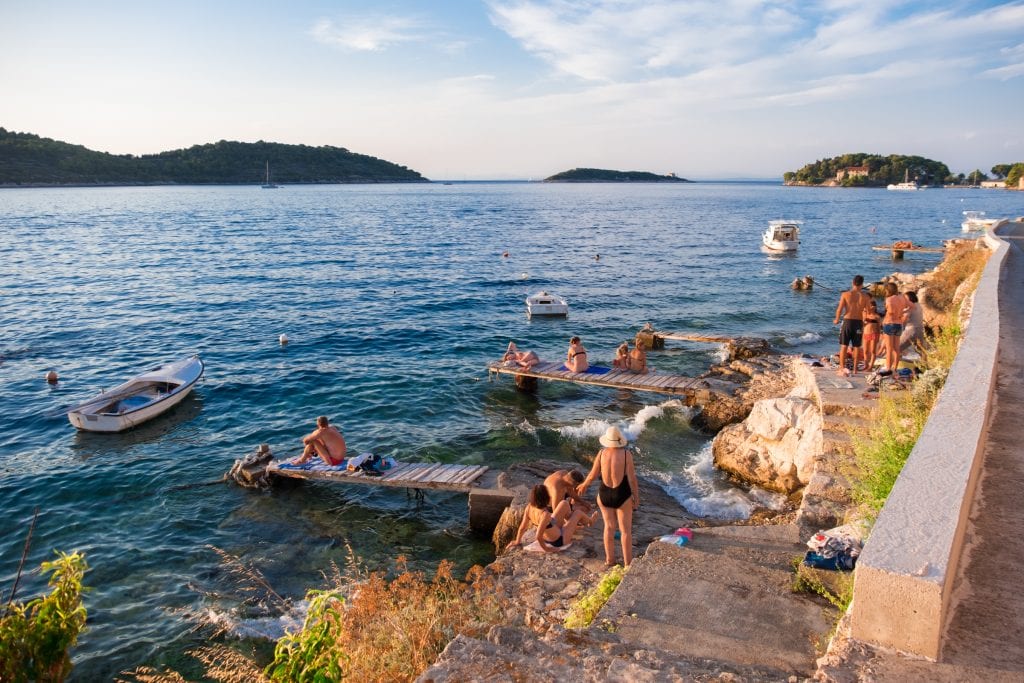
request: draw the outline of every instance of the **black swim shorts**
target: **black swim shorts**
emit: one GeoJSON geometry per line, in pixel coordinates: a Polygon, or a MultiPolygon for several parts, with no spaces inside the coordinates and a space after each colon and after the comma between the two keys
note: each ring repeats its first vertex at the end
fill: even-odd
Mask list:
{"type": "Polygon", "coordinates": [[[863,320],[853,320],[847,319],[843,321],[840,333],[840,345],[856,348],[860,348],[862,344],[863,320]]]}

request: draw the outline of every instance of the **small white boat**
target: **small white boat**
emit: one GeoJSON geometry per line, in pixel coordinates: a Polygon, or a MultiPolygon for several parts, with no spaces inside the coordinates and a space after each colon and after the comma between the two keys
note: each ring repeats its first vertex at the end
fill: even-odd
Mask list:
{"type": "Polygon", "coordinates": [[[567,316],[568,312],[568,305],[566,301],[558,296],[544,291],[542,291],[526,298],[528,316],[567,316]]]}
{"type": "Polygon", "coordinates": [[[771,220],[769,226],[762,235],[762,242],[765,247],[774,251],[795,251],[799,245],[799,225],[803,222],[790,220],[771,220]]]}
{"type": "Polygon", "coordinates": [[[81,430],[96,432],[120,432],[140,424],[161,414],[182,401],[192,390],[204,371],[204,363],[197,355],[152,369],[108,391],[102,393],[70,409],[67,414],[72,425],[81,430]]]}
{"type": "Polygon", "coordinates": [[[926,187],[919,186],[917,182],[909,182],[909,169],[905,169],[905,179],[902,183],[891,184],[887,185],[887,190],[894,191],[913,191],[924,190],[926,187]]]}
{"type": "Polygon", "coordinates": [[[996,219],[985,218],[985,211],[972,211],[968,210],[962,212],[965,218],[961,225],[963,231],[967,232],[985,230],[995,225],[999,221],[996,219]]]}

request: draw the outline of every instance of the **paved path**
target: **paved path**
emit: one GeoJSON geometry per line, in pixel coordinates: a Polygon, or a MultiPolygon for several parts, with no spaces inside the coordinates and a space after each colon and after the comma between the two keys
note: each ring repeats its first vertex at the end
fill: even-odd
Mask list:
{"type": "Polygon", "coordinates": [[[1024,281],[1024,223],[1012,222],[999,230],[998,235],[1011,243],[999,284],[1000,331],[995,399],[986,440],[983,465],[971,511],[964,554],[960,559],[950,621],[944,638],[941,661],[958,666],[982,666],[1024,674],[1024,590],[1021,585],[1021,568],[1024,564],[1024,422],[1021,418],[1024,399],[1024,281]]]}

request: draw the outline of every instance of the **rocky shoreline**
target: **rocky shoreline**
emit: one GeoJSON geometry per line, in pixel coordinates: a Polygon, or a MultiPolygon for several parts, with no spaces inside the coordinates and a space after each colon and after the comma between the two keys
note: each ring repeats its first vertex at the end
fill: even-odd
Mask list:
{"type": "MultiPolygon", "coordinates": [[[[707,392],[697,397],[700,428],[718,432],[712,445],[716,467],[726,471],[741,485],[756,485],[788,495],[783,512],[761,510],[743,523],[718,525],[691,515],[655,483],[640,480],[642,506],[634,518],[635,562],[591,628],[567,631],[562,624],[573,602],[598,583],[604,570],[600,529],[586,529],[569,550],[555,555],[517,551],[501,555],[488,567],[507,606],[504,625],[492,629],[485,641],[459,636],[418,680],[425,682],[487,679],[530,681],[565,675],[570,680],[661,680],[798,681],[814,675],[817,666],[829,666],[830,658],[817,659],[829,638],[830,621],[839,616],[835,608],[815,596],[792,592],[792,561],[806,549],[802,542],[815,531],[840,524],[853,504],[844,471],[853,450],[849,434],[870,419],[874,404],[863,397],[864,377],[842,378],[830,367],[812,367],[812,360],[745,350],[700,377],[707,392]],[[681,525],[694,528],[694,541],[682,548],[651,541],[681,525]],[[733,604],[720,619],[722,604],[733,604]]],[[[538,462],[515,466],[503,475],[505,486],[517,491],[517,499],[495,531],[494,542],[500,553],[517,528],[528,488],[565,463],[538,462]]],[[[886,279],[920,292],[929,327],[948,324],[944,311],[929,304],[928,288],[937,270],[919,275],[895,273],[886,279]]],[[[963,302],[974,284],[968,281],[957,288],[953,300],[963,302]]],[[[836,673],[819,673],[827,679],[836,673]]]]}

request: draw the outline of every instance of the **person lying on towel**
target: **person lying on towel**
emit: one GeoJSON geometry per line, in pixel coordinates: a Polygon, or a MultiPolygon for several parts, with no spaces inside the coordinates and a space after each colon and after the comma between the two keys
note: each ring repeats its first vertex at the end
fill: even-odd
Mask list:
{"type": "Polygon", "coordinates": [[[319,416],[316,421],[317,427],[313,432],[303,438],[304,450],[300,457],[291,461],[297,465],[304,464],[315,455],[320,457],[328,466],[336,466],[342,464],[346,456],[347,448],[343,435],[337,428],[329,424],[327,416],[319,416]]]}

